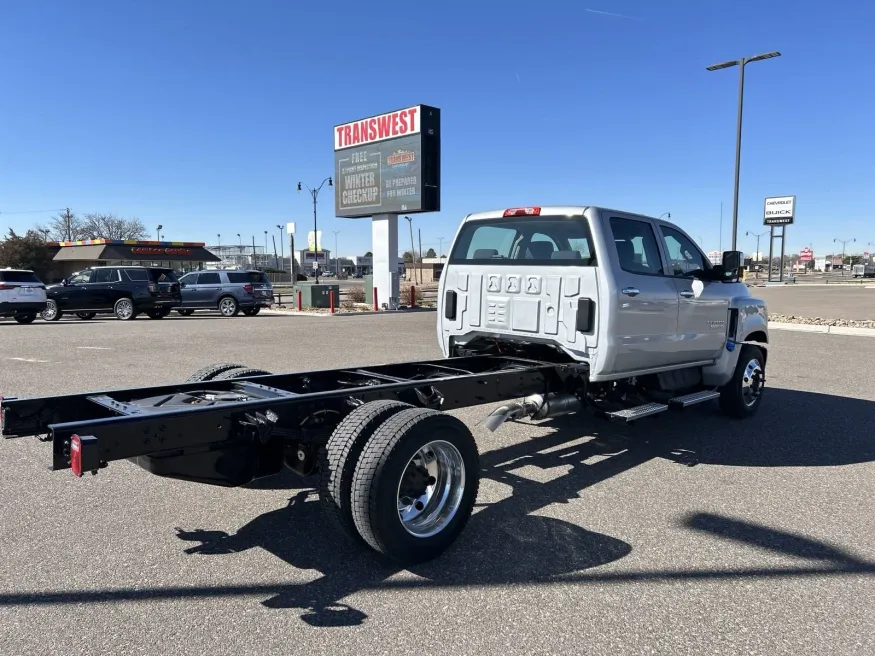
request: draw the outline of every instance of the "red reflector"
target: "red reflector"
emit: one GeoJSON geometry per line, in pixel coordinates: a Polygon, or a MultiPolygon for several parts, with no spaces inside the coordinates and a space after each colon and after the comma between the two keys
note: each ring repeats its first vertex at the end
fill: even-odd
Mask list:
{"type": "Polygon", "coordinates": [[[71,436],[70,451],[70,460],[71,468],[75,476],[80,477],[82,476],[82,445],[80,437],[76,435],[71,436]]]}
{"type": "Polygon", "coordinates": [[[244,291],[247,293],[252,294],[253,292],[253,287],[251,284],[248,284],[244,285],[244,291]]]}
{"type": "Polygon", "coordinates": [[[505,210],[504,217],[523,216],[536,216],[540,215],[541,207],[524,207],[522,208],[513,208],[505,210]]]}

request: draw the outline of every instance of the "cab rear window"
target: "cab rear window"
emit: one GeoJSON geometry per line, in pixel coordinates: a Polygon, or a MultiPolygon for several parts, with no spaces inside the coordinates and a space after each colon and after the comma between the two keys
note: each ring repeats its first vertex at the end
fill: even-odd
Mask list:
{"type": "Polygon", "coordinates": [[[548,216],[501,218],[468,222],[463,226],[449,259],[450,264],[468,263],[488,265],[517,266],[547,265],[554,266],[596,266],[595,253],[587,221],[582,217],[548,216]]]}
{"type": "Polygon", "coordinates": [[[40,280],[34,273],[26,271],[6,271],[0,270],[0,283],[30,283],[41,284],[40,280]]]}

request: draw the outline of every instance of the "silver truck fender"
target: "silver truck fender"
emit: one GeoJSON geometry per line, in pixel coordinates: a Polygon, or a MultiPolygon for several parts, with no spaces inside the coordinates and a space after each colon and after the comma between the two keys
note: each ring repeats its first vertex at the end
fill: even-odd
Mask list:
{"type": "Polygon", "coordinates": [[[713,364],[702,368],[703,381],[706,385],[721,386],[729,382],[735,370],[742,346],[749,344],[755,345],[763,349],[766,359],[769,344],[768,317],[765,303],[761,300],[747,296],[732,298],[729,307],[730,315],[736,315],[730,320],[727,336],[727,341],[719,357],[713,364]]]}

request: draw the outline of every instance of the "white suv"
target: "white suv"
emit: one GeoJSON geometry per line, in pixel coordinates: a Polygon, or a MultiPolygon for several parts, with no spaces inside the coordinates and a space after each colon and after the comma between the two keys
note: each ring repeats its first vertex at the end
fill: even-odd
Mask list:
{"type": "Polygon", "coordinates": [[[47,297],[45,285],[32,271],[18,269],[6,268],[0,270],[0,318],[13,317],[19,324],[30,324],[45,309],[47,297]]]}

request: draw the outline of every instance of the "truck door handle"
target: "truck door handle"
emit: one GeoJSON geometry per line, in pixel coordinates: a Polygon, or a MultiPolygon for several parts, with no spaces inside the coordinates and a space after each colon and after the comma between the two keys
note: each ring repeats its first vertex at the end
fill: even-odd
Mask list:
{"type": "Polygon", "coordinates": [[[639,289],[632,287],[627,287],[621,290],[622,294],[632,297],[636,296],[640,293],[639,289]]]}
{"type": "Polygon", "coordinates": [[[691,298],[694,296],[694,292],[691,290],[684,290],[679,292],[680,296],[686,298],[691,298]]]}

